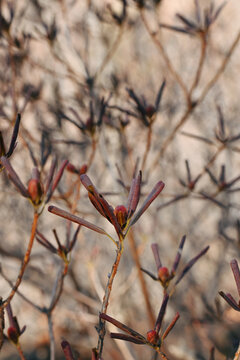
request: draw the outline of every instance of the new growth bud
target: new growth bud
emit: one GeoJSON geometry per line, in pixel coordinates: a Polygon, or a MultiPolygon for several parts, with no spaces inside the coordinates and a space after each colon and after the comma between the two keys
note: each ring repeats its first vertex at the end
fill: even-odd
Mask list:
{"type": "Polygon", "coordinates": [[[147,340],[152,344],[156,344],[158,340],[158,337],[159,339],[157,332],[155,330],[151,330],[147,332],[147,340]]]}
{"type": "Polygon", "coordinates": [[[42,185],[40,181],[40,177],[39,172],[37,168],[34,168],[33,171],[32,177],[29,182],[28,185],[28,192],[33,204],[35,205],[39,205],[41,203],[43,194],[43,189],[42,185]]]}
{"type": "Polygon", "coordinates": [[[117,206],[114,210],[114,214],[116,217],[119,224],[121,228],[121,229],[125,229],[124,228],[126,225],[128,214],[127,210],[124,205],[121,205],[117,206]]]}
{"type": "Polygon", "coordinates": [[[160,267],[158,270],[158,277],[162,284],[165,285],[166,285],[170,277],[169,271],[167,267],[160,267]]]}

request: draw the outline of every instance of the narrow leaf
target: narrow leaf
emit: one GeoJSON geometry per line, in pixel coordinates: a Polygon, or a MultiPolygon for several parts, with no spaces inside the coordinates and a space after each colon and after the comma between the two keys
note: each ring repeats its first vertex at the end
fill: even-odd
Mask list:
{"type": "Polygon", "coordinates": [[[181,257],[182,252],[186,238],[186,235],[184,235],[181,240],[180,243],[177,253],[174,263],[172,268],[171,273],[172,274],[174,275],[175,274],[179,264],[181,257]]]}
{"type": "Polygon", "coordinates": [[[230,263],[231,268],[234,276],[238,291],[239,296],[240,298],[240,272],[237,260],[235,259],[233,259],[230,263]]]}
{"type": "Polygon", "coordinates": [[[137,344],[142,344],[140,345],[146,344],[146,339],[145,341],[140,339],[138,339],[132,336],[124,334],[118,333],[110,333],[110,337],[114,339],[122,340],[130,342],[137,344]]]}
{"type": "Polygon", "coordinates": [[[161,307],[156,321],[155,327],[155,331],[158,333],[159,333],[166,310],[167,304],[168,304],[169,296],[168,294],[165,294],[163,299],[161,307]]]}
{"type": "Polygon", "coordinates": [[[235,310],[239,312],[240,312],[240,307],[234,299],[230,294],[225,294],[225,293],[221,291],[220,290],[219,295],[223,297],[226,302],[235,310]]]}
{"type": "Polygon", "coordinates": [[[149,271],[142,268],[140,268],[141,270],[142,271],[148,275],[154,280],[157,281],[158,279],[155,275],[150,272],[149,271]]]}
{"type": "Polygon", "coordinates": [[[47,194],[47,198],[50,192],[51,192],[51,188],[53,177],[57,164],[57,159],[55,156],[52,161],[51,165],[47,179],[45,189],[45,193],[47,194]]]}
{"type": "Polygon", "coordinates": [[[103,229],[81,218],[72,214],[57,207],[53,206],[49,206],[48,209],[48,211],[54,214],[81,225],[86,227],[103,235],[108,235],[103,229]]]}
{"type": "Polygon", "coordinates": [[[77,239],[81,226],[79,225],[76,230],[74,234],[73,238],[70,243],[69,246],[68,251],[70,252],[73,248],[77,240],[77,239]]]}
{"type": "Polygon", "coordinates": [[[100,318],[111,323],[116,326],[116,327],[129,334],[140,340],[145,341],[145,340],[144,336],[143,336],[137,332],[127,326],[115,319],[106,314],[102,313],[98,316],[100,316],[100,318]]]}
{"type": "Polygon", "coordinates": [[[57,249],[48,241],[44,235],[37,230],[36,233],[36,240],[42,245],[46,248],[53,253],[57,253],[57,249]]]}
{"type": "Polygon", "coordinates": [[[21,118],[21,115],[19,114],[18,113],[17,117],[14,127],[14,128],[10,144],[9,149],[6,155],[8,157],[10,157],[12,154],[15,148],[16,144],[16,140],[18,135],[20,122],[21,118]]]}
{"type": "Polygon", "coordinates": [[[117,234],[121,234],[122,232],[119,224],[118,223],[116,216],[114,214],[113,209],[101,194],[99,194],[97,190],[91,181],[89,177],[85,174],[84,174],[80,176],[81,182],[91,195],[89,197],[93,204],[100,213],[107,218],[110,223],[115,227],[117,234]]]}
{"type": "Polygon", "coordinates": [[[163,189],[165,185],[162,181],[159,181],[155,186],[151,192],[146,199],[141,207],[132,219],[129,224],[128,228],[136,223],[142,215],[147,209],[150,205],[160,193],[163,189]]]}
{"type": "Polygon", "coordinates": [[[27,190],[23,184],[15,171],[6,157],[2,156],[0,160],[2,165],[6,168],[8,175],[10,179],[16,187],[24,197],[29,198],[29,194],[27,190]]]}
{"type": "Polygon", "coordinates": [[[173,328],[178,320],[180,316],[181,315],[177,312],[174,318],[163,334],[162,339],[163,340],[167,337],[169,333],[173,328]]]}
{"type": "Polygon", "coordinates": [[[51,187],[51,189],[48,194],[46,201],[46,203],[49,201],[53,193],[60,181],[62,177],[64,170],[68,164],[68,160],[64,160],[61,165],[60,168],[53,181],[53,183],[51,187]]]}
{"type": "Polygon", "coordinates": [[[158,270],[161,266],[162,268],[162,264],[160,258],[159,252],[159,248],[157,243],[153,243],[152,245],[151,243],[151,246],[154,257],[157,269],[158,270]]]}
{"type": "Polygon", "coordinates": [[[166,83],[165,79],[162,83],[157,95],[155,103],[156,112],[158,111],[162,97],[163,93],[166,83]]]}
{"type": "Polygon", "coordinates": [[[140,196],[140,192],[142,176],[141,170],[135,180],[135,177],[132,181],[132,182],[128,198],[127,205],[128,219],[130,219],[135,211],[137,207],[139,200],[140,196]]]}
{"type": "Polygon", "coordinates": [[[64,355],[66,360],[74,360],[73,354],[71,348],[70,344],[65,340],[64,339],[61,343],[62,351],[63,349],[64,355]]]}
{"type": "Polygon", "coordinates": [[[209,246],[208,246],[202,250],[199,254],[189,261],[182,271],[177,280],[175,284],[176,286],[179,283],[186,274],[191,268],[198,260],[201,257],[209,250],[209,246]]]}
{"type": "Polygon", "coordinates": [[[177,12],[176,16],[179,20],[183,22],[184,24],[193,29],[196,29],[196,24],[182,15],[178,13],[177,12]]]}

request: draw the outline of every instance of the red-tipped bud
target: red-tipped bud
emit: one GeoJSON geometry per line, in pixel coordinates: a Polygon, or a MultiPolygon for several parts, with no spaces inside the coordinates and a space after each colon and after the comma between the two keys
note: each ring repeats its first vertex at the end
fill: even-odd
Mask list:
{"type": "Polygon", "coordinates": [[[149,105],[145,107],[145,111],[146,115],[150,118],[155,114],[156,110],[154,106],[153,105],[149,105]]]}
{"type": "Polygon", "coordinates": [[[41,184],[39,180],[37,179],[32,178],[29,182],[28,185],[28,192],[32,201],[34,205],[39,205],[41,202],[43,193],[43,189],[41,184]]]}
{"type": "Polygon", "coordinates": [[[78,173],[78,171],[75,166],[71,163],[68,163],[67,168],[66,166],[66,170],[72,173],[78,173]]]}
{"type": "Polygon", "coordinates": [[[162,284],[166,284],[169,279],[170,276],[169,271],[167,267],[160,267],[158,270],[158,277],[162,284]]]}
{"type": "Polygon", "coordinates": [[[81,166],[79,170],[79,174],[82,175],[86,173],[88,168],[86,164],[85,164],[81,166]]]}
{"type": "Polygon", "coordinates": [[[7,331],[9,340],[12,341],[16,346],[18,343],[19,337],[19,333],[15,327],[11,326],[10,326],[7,331]]]}
{"type": "Polygon", "coordinates": [[[124,205],[121,205],[117,206],[114,210],[114,214],[116,217],[119,224],[122,230],[125,227],[127,220],[128,215],[127,210],[124,205]]]}
{"type": "Polygon", "coordinates": [[[151,330],[147,332],[147,338],[148,342],[150,342],[152,344],[156,344],[158,340],[158,337],[159,339],[157,332],[155,330],[151,330]]]}
{"type": "Polygon", "coordinates": [[[89,117],[86,122],[85,125],[87,130],[92,134],[94,134],[95,130],[95,126],[93,120],[93,118],[91,117],[89,117]]]}

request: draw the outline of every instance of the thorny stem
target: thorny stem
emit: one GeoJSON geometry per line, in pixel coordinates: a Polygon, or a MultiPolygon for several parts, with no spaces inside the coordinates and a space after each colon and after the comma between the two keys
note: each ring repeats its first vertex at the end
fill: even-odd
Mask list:
{"type": "Polygon", "coordinates": [[[133,231],[133,229],[130,229],[129,234],[129,243],[131,251],[131,254],[135,262],[137,268],[139,280],[141,285],[142,291],[144,298],[147,311],[149,320],[150,326],[153,327],[155,323],[155,319],[151,304],[149,298],[150,300],[150,298],[142,271],[141,272],[141,267],[139,255],[134,236],[133,231]]]}
{"type": "MultiPolygon", "coordinates": [[[[106,287],[102,305],[101,309],[101,313],[105,313],[106,315],[109,302],[111,292],[114,279],[116,275],[119,265],[123,251],[123,238],[120,238],[118,243],[117,244],[116,258],[112,267],[111,273],[109,274],[108,279],[107,285],[106,287]]],[[[100,359],[102,354],[103,348],[103,343],[106,331],[105,328],[105,321],[101,319],[99,319],[98,331],[99,335],[98,339],[97,352],[99,356],[100,359]]]]}
{"type": "Polygon", "coordinates": [[[33,245],[36,231],[39,214],[36,212],[35,211],[32,226],[31,234],[27,249],[25,254],[19,274],[17,280],[10,293],[10,294],[1,307],[6,308],[14,296],[20,285],[26,268],[28,263],[30,259],[31,252],[33,245]]]}

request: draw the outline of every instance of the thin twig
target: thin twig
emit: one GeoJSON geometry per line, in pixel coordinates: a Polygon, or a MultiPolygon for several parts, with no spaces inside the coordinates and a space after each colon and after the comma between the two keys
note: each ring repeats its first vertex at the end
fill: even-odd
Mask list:
{"type": "Polygon", "coordinates": [[[21,283],[25,270],[30,259],[31,252],[33,245],[36,231],[39,214],[36,212],[35,211],[32,226],[31,234],[27,249],[25,254],[19,274],[17,280],[8,297],[4,302],[2,306],[3,306],[5,309],[14,296],[17,290],[21,283]]]}
{"type": "MultiPolygon", "coordinates": [[[[116,258],[112,267],[111,274],[110,272],[105,292],[105,294],[103,300],[101,309],[101,313],[102,313],[106,314],[109,302],[111,292],[114,279],[116,275],[119,265],[121,258],[121,257],[123,250],[123,240],[120,240],[118,243],[116,258]]],[[[106,331],[105,328],[105,321],[100,318],[99,321],[98,333],[99,333],[97,349],[100,359],[103,349],[103,343],[106,331]]]]}
{"type": "Polygon", "coordinates": [[[132,228],[129,232],[129,243],[131,251],[131,254],[133,258],[137,268],[139,280],[141,285],[142,292],[144,297],[146,308],[149,320],[150,328],[154,327],[155,322],[155,318],[150,301],[150,297],[146,284],[141,267],[139,255],[134,236],[133,230],[132,228]]]}

